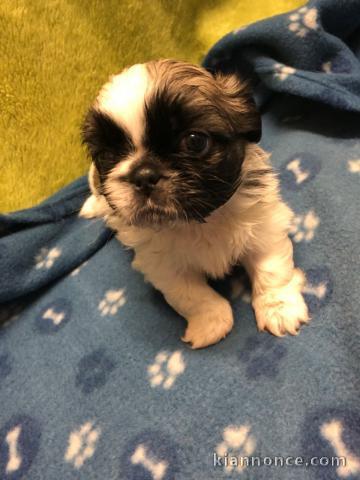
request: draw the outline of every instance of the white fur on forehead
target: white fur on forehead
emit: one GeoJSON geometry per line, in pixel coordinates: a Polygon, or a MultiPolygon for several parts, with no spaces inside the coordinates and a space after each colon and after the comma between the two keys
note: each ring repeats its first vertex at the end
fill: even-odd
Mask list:
{"type": "Polygon", "coordinates": [[[130,134],[135,145],[140,146],[145,126],[144,111],[145,97],[150,87],[151,81],[145,65],[141,64],[137,64],[117,75],[111,77],[109,81],[101,90],[97,99],[97,108],[101,111],[106,113],[130,134]]]}

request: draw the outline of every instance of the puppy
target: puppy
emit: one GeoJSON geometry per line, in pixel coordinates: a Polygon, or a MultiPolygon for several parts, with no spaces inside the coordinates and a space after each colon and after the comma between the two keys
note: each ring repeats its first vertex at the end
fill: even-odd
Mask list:
{"type": "Polygon", "coordinates": [[[161,60],[135,65],[112,77],[102,89],[86,117],[83,127],[83,139],[92,158],[89,178],[92,194],[84,204],[80,214],[85,217],[103,217],[124,245],[135,250],[133,265],[157,289],[162,292],[166,300],[188,323],[183,339],[194,348],[206,347],[217,342],[229,333],[233,325],[233,315],[230,303],[208,285],[207,278],[223,278],[238,262],[244,264],[252,283],[252,302],[259,330],[267,330],[275,335],[297,334],[301,325],[309,320],[307,308],[301,293],[305,281],[303,273],[294,267],[292,243],[287,235],[293,212],[280,199],[278,181],[269,162],[269,157],[257,144],[261,134],[261,121],[246,84],[234,75],[213,74],[197,66],[173,60],[161,60]]]}

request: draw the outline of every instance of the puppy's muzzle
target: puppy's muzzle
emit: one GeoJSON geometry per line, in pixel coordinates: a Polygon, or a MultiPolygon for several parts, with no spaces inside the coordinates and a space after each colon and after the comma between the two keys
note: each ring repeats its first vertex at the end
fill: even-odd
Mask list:
{"type": "Polygon", "coordinates": [[[138,190],[149,191],[153,190],[153,189],[162,177],[161,172],[157,169],[149,165],[140,165],[132,171],[128,177],[128,181],[134,185],[138,190]]]}

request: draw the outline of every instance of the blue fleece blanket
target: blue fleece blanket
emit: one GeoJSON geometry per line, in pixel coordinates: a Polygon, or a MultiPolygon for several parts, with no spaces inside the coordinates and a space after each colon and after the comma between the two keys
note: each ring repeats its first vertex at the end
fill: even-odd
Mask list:
{"type": "Polygon", "coordinates": [[[207,67],[251,75],[257,84],[257,97],[263,111],[263,147],[272,153],[272,161],[280,175],[283,196],[297,214],[292,227],[296,263],[307,272],[306,297],[313,321],[296,337],[277,338],[257,331],[246,285],[236,275],[215,286],[232,299],[236,324],[229,338],[208,349],[193,351],[179,341],[186,323],[168,307],[163,298],[130,267],[132,253],[125,250],[99,220],[87,221],[76,216],[88,192],[85,178],[80,179],[38,207],[0,217],[0,300],[1,304],[0,355],[0,480],[35,479],[205,480],[228,478],[259,479],[360,479],[359,244],[360,104],[360,2],[356,0],[315,1],[296,11],[230,33],[211,50],[205,61],[207,67]]]}

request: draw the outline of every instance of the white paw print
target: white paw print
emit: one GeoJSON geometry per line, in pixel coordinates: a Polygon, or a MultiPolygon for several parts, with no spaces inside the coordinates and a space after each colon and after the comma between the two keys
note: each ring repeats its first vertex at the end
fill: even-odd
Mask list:
{"type": "Polygon", "coordinates": [[[296,71],[296,69],[292,67],[284,65],[285,64],[276,63],[274,66],[274,76],[280,80],[282,81],[286,79],[289,75],[293,75],[296,71]]]}
{"type": "Polygon", "coordinates": [[[230,472],[234,469],[240,472],[246,467],[245,463],[240,461],[242,457],[249,457],[255,451],[256,443],[255,437],[250,433],[251,427],[248,425],[242,425],[238,426],[230,425],[223,430],[223,441],[215,447],[216,452],[219,457],[223,457],[226,455],[238,458],[237,465],[232,464],[232,462],[225,464],[224,467],[227,472],[230,472]]]}
{"type": "Polygon", "coordinates": [[[70,433],[67,450],[64,457],[65,461],[72,464],[77,469],[81,468],[86,460],[92,457],[95,451],[97,442],[101,432],[100,428],[94,428],[93,422],[86,422],[76,430],[70,433]]]}
{"type": "Polygon", "coordinates": [[[44,268],[48,269],[52,267],[57,258],[60,257],[61,253],[61,249],[60,249],[56,247],[49,249],[44,247],[40,250],[39,254],[35,256],[36,269],[40,269],[44,268]]]}
{"type": "Polygon", "coordinates": [[[314,236],[316,230],[320,222],[319,218],[313,210],[311,210],[304,215],[296,215],[293,219],[292,223],[290,227],[290,232],[293,236],[294,242],[308,241],[312,240],[314,236]]]}
{"type": "Polygon", "coordinates": [[[316,30],[318,26],[317,21],[317,13],[318,13],[316,8],[310,8],[305,6],[299,9],[297,13],[294,13],[289,16],[290,22],[289,26],[289,30],[295,33],[299,37],[304,38],[310,30],[316,30]]]}
{"type": "Polygon", "coordinates": [[[183,373],[186,365],[180,350],[178,350],[171,354],[165,351],[160,352],[155,358],[155,362],[148,367],[148,374],[150,383],[152,387],[161,386],[165,389],[168,389],[172,387],[178,375],[183,373]]]}
{"type": "Polygon", "coordinates": [[[349,172],[354,173],[360,173],[360,159],[355,159],[357,160],[349,160],[348,163],[348,168],[349,172]]]}
{"type": "Polygon", "coordinates": [[[111,290],[107,291],[104,297],[100,302],[97,309],[101,312],[101,316],[110,315],[115,315],[122,306],[126,303],[125,291],[123,288],[118,290],[111,290]]]}

